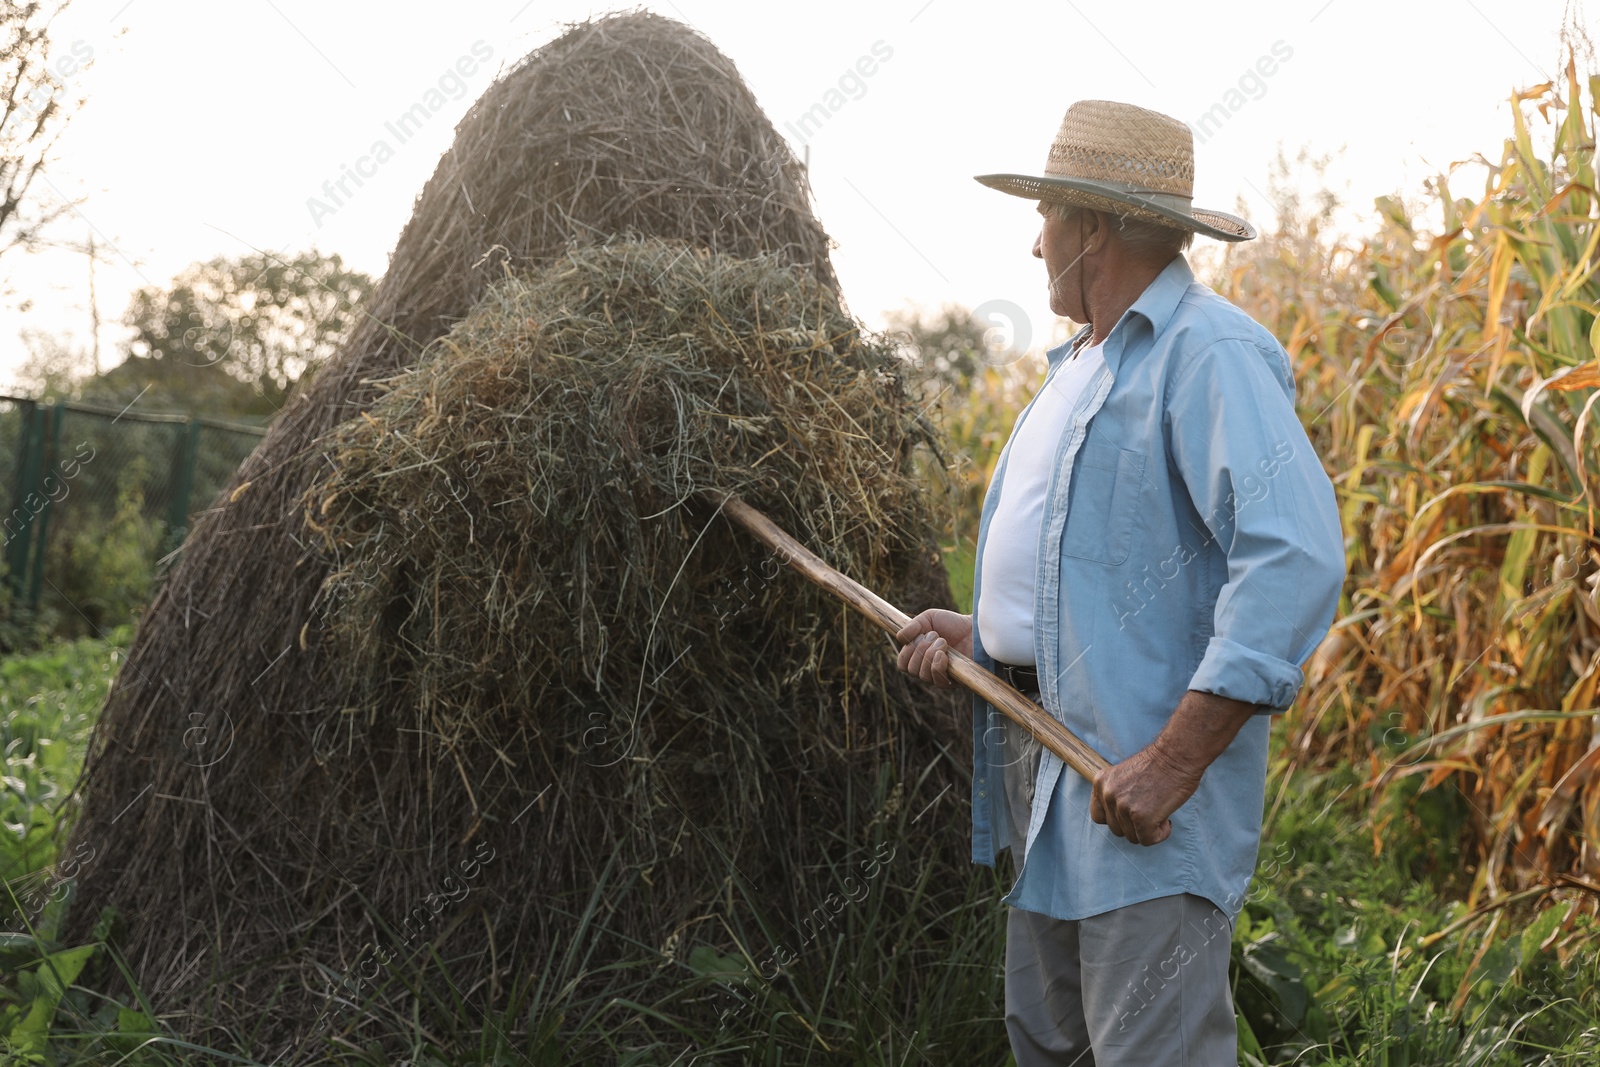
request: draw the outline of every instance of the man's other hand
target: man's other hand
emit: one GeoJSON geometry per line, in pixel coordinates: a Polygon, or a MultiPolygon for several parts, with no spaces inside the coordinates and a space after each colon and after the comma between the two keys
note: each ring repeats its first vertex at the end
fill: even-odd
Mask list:
{"type": "Polygon", "coordinates": [[[1169,816],[1185,803],[1198,787],[1200,774],[1190,772],[1163,758],[1156,746],[1151,745],[1099,773],[1094,780],[1089,814],[1093,821],[1107,826],[1112,832],[1134,843],[1149,846],[1165,841],[1172,831],[1169,816]]]}
{"type": "Polygon", "coordinates": [[[1164,842],[1171,833],[1170,816],[1194,794],[1207,767],[1216,759],[1258,709],[1254,705],[1205,692],[1188,690],[1164,729],[1151,744],[1098,774],[1094,780],[1089,817],[1129,841],[1146,846],[1164,842]]]}
{"type": "Polygon", "coordinates": [[[972,617],[944,609],[930,609],[919,614],[894,636],[903,644],[896,661],[900,670],[918,677],[924,682],[946,688],[953,688],[956,684],[948,672],[950,663],[948,652],[952,650],[968,657],[972,654],[972,617]]]}

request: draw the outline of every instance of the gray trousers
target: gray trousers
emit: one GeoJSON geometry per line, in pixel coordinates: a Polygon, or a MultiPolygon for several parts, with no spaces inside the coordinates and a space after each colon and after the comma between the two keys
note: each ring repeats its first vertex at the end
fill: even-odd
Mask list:
{"type": "MultiPolygon", "coordinates": [[[[1006,943],[1005,1023],[1018,1067],[1237,1067],[1236,1026],[1228,978],[1232,925],[1226,914],[1205,898],[1184,894],[1153,899],[1072,922],[1010,907],[1006,943]]],[[[1005,785],[1016,837],[1011,847],[1019,868],[1039,759],[1038,743],[1007,719],[1005,785]]]]}

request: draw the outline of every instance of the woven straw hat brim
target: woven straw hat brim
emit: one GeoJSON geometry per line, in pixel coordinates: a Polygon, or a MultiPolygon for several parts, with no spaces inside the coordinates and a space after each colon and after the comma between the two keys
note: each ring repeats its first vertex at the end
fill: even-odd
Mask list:
{"type": "Polygon", "coordinates": [[[976,175],[976,180],[988,187],[1022,198],[1059,202],[1133,217],[1188,230],[1223,241],[1236,242],[1254,239],[1257,235],[1255,228],[1245,220],[1224,212],[1197,208],[1185,212],[1094,180],[1063,177],[1041,177],[1013,174],[976,175]]]}

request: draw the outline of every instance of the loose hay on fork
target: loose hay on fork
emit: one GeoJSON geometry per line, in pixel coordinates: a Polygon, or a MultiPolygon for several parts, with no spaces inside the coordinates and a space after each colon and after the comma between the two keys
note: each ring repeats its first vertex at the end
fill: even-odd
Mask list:
{"type": "MultiPolygon", "coordinates": [[[[802,665],[822,696],[833,696],[812,655],[772,654],[776,673],[759,660],[771,640],[815,650],[839,624],[839,607],[777,573],[747,536],[718,523],[700,493],[737,492],[826,549],[837,563],[872,584],[901,589],[938,557],[914,452],[936,444],[903,385],[895,352],[863,335],[830,289],[774,257],[743,259],[653,240],[596,246],[493,287],[468,316],[406,372],[384,383],[384,396],[331,434],[329,473],[307,492],[308,526],[321,534],[334,562],[324,592],[351,691],[367,692],[402,676],[428,730],[454,738],[486,719],[547,725],[538,707],[560,693],[605,713],[585,747],[617,757],[636,747],[645,703],[701,717],[716,709],[725,720],[682,753],[700,762],[725,756],[730,741],[748,747],[756,719],[786,709],[772,729],[793,730],[782,677],[802,665]]],[[[859,677],[883,677],[885,643],[864,632],[851,664],[859,677]]],[[[849,748],[845,719],[824,699],[817,743],[849,748]]],[[[726,829],[742,822],[735,811],[717,822],[726,829]]]]}

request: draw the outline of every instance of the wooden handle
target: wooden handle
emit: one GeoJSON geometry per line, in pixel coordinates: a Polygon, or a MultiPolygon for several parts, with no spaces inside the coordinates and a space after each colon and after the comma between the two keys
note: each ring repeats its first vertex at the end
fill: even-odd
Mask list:
{"type": "MultiPolygon", "coordinates": [[[[1043,709],[1014,688],[967,657],[947,647],[950,676],[1013,719],[1065,763],[1090,781],[1110,763],[1043,709]]],[[[722,510],[760,540],[781,554],[785,562],[889,632],[895,635],[911,621],[909,616],[822,560],[759,511],[730,493],[722,502],[722,510]]]]}

